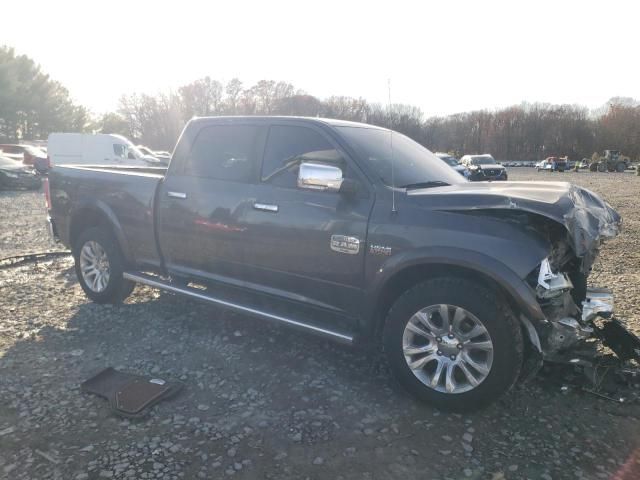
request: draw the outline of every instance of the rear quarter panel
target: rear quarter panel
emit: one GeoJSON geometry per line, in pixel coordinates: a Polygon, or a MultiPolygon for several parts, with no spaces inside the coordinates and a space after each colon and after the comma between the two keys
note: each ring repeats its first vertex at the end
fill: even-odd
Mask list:
{"type": "Polygon", "coordinates": [[[74,219],[83,212],[89,211],[106,219],[119,241],[124,254],[131,263],[159,265],[159,256],[156,246],[154,228],[154,200],[156,188],[163,177],[163,169],[108,168],[72,166],[55,166],[50,175],[50,182],[52,205],[51,215],[63,243],[72,248],[71,230],[74,219]]]}

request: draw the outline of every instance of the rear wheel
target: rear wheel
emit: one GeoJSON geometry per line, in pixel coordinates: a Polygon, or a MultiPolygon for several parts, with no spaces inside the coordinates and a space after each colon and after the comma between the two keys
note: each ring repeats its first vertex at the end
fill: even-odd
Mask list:
{"type": "Polygon", "coordinates": [[[446,277],[428,280],[409,289],[394,303],[386,319],[383,342],[389,364],[400,384],[414,396],[443,410],[468,411],[480,408],[494,401],[514,384],[521,369],[524,345],[519,324],[503,298],[478,283],[463,279],[446,277]]]}
{"type": "Polygon", "coordinates": [[[625,165],[623,162],[619,162],[616,166],[615,168],[616,172],[621,173],[625,171],[625,165]]]}
{"type": "Polygon", "coordinates": [[[78,238],[74,249],[75,269],[79,282],[85,293],[91,300],[97,303],[118,303],[124,300],[132,291],[136,284],[123,278],[124,266],[124,260],[118,244],[111,232],[102,227],[91,227],[82,232],[78,238]]]}

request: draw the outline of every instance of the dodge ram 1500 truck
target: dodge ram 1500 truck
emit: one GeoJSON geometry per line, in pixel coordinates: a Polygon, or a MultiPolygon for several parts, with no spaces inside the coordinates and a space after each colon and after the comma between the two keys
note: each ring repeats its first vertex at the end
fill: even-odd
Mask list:
{"type": "Polygon", "coordinates": [[[121,302],[138,282],[349,343],[381,346],[398,381],[415,396],[438,407],[453,410],[475,409],[492,401],[512,386],[529,360],[555,360],[608,328],[623,328],[611,320],[612,296],[607,291],[587,288],[587,277],[603,240],[619,234],[620,216],[596,194],[567,183],[535,182],[469,182],[425,148],[399,133],[365,124],[314,118],[276,117],[219,117],[193,119],[186,125],[167,168],[55,165],[47,192],[53,233],[73,251],[77,276],[88,297],[96,302],[121,302]]]}

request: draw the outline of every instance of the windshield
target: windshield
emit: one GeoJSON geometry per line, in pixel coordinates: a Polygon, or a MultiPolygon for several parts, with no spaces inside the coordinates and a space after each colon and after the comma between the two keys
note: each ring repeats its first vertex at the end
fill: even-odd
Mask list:
{"type": "Polygon", "coordinates": [[[480,157],[473,157],[471,161],[473,165],[481,165],[492,164],[496,164],[496,162],[494,158],[490,156],[484,156],[480,157]]]}
{"type": "Polygon", "coordinates": [[[402,186],[416,184],[426,184],[436,182],[450,184],[457,184],[464,183],[464,179],[432,153],[418,143],[399,133],[384,129],[357,127],[336,127],[361,158],[366,161],[366,167],[370,170],[386,185],[402,186]],[[393,145],[394,173],[394,180],[392,183],[391,154],[391,145],[393,145]]]}

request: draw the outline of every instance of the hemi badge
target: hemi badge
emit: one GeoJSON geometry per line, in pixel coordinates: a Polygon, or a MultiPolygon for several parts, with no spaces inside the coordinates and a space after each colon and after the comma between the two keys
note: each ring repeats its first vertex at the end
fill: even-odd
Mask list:
{"type": "Polygon", "coordinates": [[[392,251],[391,247],[381,245],[371,244],[369,250],[371,254],[375,255],[390,256],[392,252],[392,251]]]}
{"type": "Polygon", "coordinates": [[[341,235],[332,235],[331,237],[330,246],[331,250],[341,253],[350,254],[358,254],[360,244],[360,240],[356,237],[341,235]]]}

